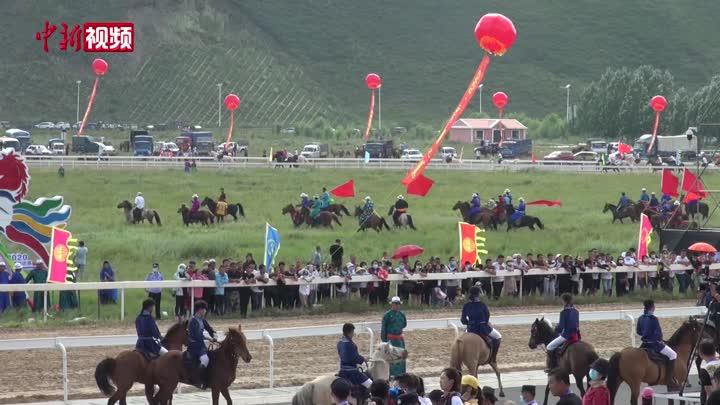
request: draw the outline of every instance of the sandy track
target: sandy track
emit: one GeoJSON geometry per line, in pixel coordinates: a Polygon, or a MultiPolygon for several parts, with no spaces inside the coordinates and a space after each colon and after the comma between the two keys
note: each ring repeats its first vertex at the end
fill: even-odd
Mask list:
{"type": "MultiPolygon", "coordinates": [[[[62,396],[61,357],[57,350],[36,350],[25,352],[0,352],[0,378],[3,382],[0,404],[25,400],[56,399],[62,396]]],[[[338,361],[335,347],[338,337],[329,336],[275,340],[275,382],[276,386],[299,385],[315,376],[336,371],[338,361]]],[[[451,330],[406,331],[406,341],[410,356],[408,362],[409,370],[424,375],[435,375],[448,364],[450,347],[454,334],[451,330]]],[[[104,356],[113,356],[126,348],[68,349],[69,386],[73,397],[97,397],[99,393],[94,380],[94,367],[104,356]]],[[[499,362],[503,370],[538,369],[544,364],[544,353],[528,349],[529,326],[502,327],[503,345],[499,354],[499,362]]],[[[612,353],[630,345],[627,322],[609,321],[605,322],[586,322],[582,324],[583,339],[594,345],[601,355],[607,357],[612,353]]],[[[251,342],[249,348],[253,356],[251,364],[240,364],[235,388],[267,387],[268,383],[268,350],[264,342],[251,342]]],[[[106,327],[89,327],[30,330],[26,329],[4,330],[0,333],[1,338],[21,338],[49,336],[130,334],[134,331],[129,324],[106,327]]],[[[275,319],[253,319],[242,322],[244,328],[255,329],[341,323],[345,321],[372,321],[378,318],[377,314],[367,315],[281,318],[275,319]]],[[[411,312],[407,314],[414,319],[451,317],[457,316],[458,310],[411,312]]],[[[544,312],[539,307],[493,310],[493,314],[544,312]]],[[[678,327],[682,319],[660,320],[667,335],[678,327]]],[[[367,339],[362,337],[357,340],[362,354],[368,352],[367,339]]],[[[618,309],[618,306],[604,305],[592,309],[618,309]]],[[[218,326],[228,326],[230,322],[218,322],[218,326]]],[[[674,307],[688,304],[674,303],[674,307]]]]}

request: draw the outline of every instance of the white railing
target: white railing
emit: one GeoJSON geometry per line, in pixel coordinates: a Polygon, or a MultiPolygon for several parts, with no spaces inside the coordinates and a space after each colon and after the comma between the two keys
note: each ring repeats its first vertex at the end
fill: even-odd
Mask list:
{"type": "MultiPolygon", "coordinates": [[[[265,168],[294,165],[300,167],[308,167],[328,169],[374,169],[409,170],[415,162],[399,159],[372,159],[366,164],[363,159],[349,158],[331,158],[309,159],[303,162],[293,163],[285,163],[269,162],[267,158],[259,157],[226,157],[221,160],[209,157],[195,157],[197,164],[201,169],[213,168],[220,169],[265,168]]],[[[57,168],[61,165],[67,168],[75,168],[156,169],[182,169],[186,158],[117,156],[104,157],[100,160],[95,156],[71,156],[26,156],[29,166],[57,168]]],[[[535,170],[540,171],[562,171],[596,173],[602,172],[603,168],[594,162],[572,161],[538,161],[534,163],[529,160],[506,160],[501,163],[493,162],[487,159],[468,159],[447,163],[439,159],[434,159],[430,167],[435,170],[503,171],[535,170]]],[[[632,166],[607,166],[606,169],[611,170],[617,169],[624,172],[646,173],[655,170],[670,167],[664,166],[630,165],[632,166]]],[[[708,170],[716,170],[716,166],[708,166],[708,170]]]]}
{"type": "MultiPolygon", "coordinates": [[[[118,336],[85,336],[27,339],[18,339],[0,340],[0,351],[8,351],[54,349],[60,350],[62,355],[62,376],[64,401],[68,401],[69,389],[67,348],[133,346],[138,338],[133,335],[122,335],[118,336]]],[[[264,340],[268,345],[269,388],[274,387],[274,340],[278,339],[317,336],[335,336],[340,334],[343,325],[323,325],[317,326],[243,331],[247,339],[253,341],[264,340]]],[[[635,331],[635,320],[643,312],[639,310],[585,311],[581,313],[580,318],[583,322],[620,320],[629,321],[629,333],[632,345],[636,346],[635,331]]],[[[457,338],[462,327],[458,318],[442,318],[444,319],[408,320],[405,331],[437,329],[453,329],[457,338]]],[[[550,314],[538,313],[534,314],[509,315],[492,317],[491,320],[494,326],[521,325],[530,325],[535,319],[542,317],[556,323],[559,317],[557,313],[550,314]]],[[[655,312],[655,316],[667,318],[704,315],[707,310],[703,307],[678,307],[674,308],[658,308],[655,312]]],[[[381,326],[380,322],[355,323],[357,331],[361,333],[367,333],[369,337],[369,351],[373,350],[375,343],[375,336],[381,326]]]]}

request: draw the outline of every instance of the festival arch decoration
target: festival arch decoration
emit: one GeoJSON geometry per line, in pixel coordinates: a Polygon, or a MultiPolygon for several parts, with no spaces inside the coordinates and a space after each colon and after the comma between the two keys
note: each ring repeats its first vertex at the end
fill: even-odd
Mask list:
{"type": "MultiPolygon", "coordinates": [[[[28,249],[38,256],[48,267],[48,282],[64,282],[68,271],[75,271],[71,256],[75,248],[71,232],[64,230],[72,211],[70,205],[65,205],[63,197],[39,198],[34,201],[24,200],[29,191],[31,177],[28,167],[23,157],[11,149],[0,150],[0,233],[10,241],[28,249]]],[[[0,253],[7,263],[12,263],[9,253],[0,243],[0,253]]]]}
{"type": "Polygon", "coordinates": [[[655,113],[655,119],[653,128],[651,141],[649,145],[647,150],[647,154],[650,154],[655,143],[659,126],[661,113],[665,110],[668,104],[666,98],[660,95],[656,95],[651,98],[649,105],[655,113]]]}
{"type": "Polygon", "coordinates": [[[230,124],[227,137],[225,144],[225,152],[227,152],[232,136],[234,124],[234,113],[239,107],[241,102],[240,98],[236,95],[231,93],[226,96],[224,100],[225,107],[230,111],[230,124]]]}
{"type": "Polygon", "coordinates": [[[382,79],[378,74],[374,73],[370,73],[365,77],[365,82],[367,86],[371,91],[370,103],[366,128],[364,135],[364,140],[368,141],[372,125],[374,115],[376,91],[381,88],[382,84],[382,79]]]}
{"type": "Polygon", "coordinates": [[[99,83],[100,77],[105,75],[107,73],[109,66],[105,60],[101,58],[98,58],[93,61],[91,66],[96,76],[87,107],[80,125],[77,135],[78,136],[82,135],[85,127],[87,123],[92,107],[93,106],[99,83]]]}
{"type": "Polygon", "coordinates": [[[435,141],[425,153],[422,158],[407,174],[401,182],[410,190],[412,182],[420,181],[428,190],[419,190],[427,193],[432,186],[432,182],[424,176],[424,172],[431,159],[436,155],[454,123],[458,121],[483,80],[486,71],[490,63],[490,55],[502,56],[512,47],[516,39],[517,32],[511,20],[502,14],[490,13],[481,17],[474,30],[476,40],[479,46],[486,52],[460,101],[443,128],[435,141]]]}

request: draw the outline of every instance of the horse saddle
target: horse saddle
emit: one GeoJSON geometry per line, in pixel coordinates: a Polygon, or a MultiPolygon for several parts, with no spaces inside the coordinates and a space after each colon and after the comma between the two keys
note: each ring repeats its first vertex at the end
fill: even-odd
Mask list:
{"type": "Polygon", "coordinates": [[[576,343],[580,342],[581,338],[579,330],[576,334],[574,334],[559,347],[556,351],[557,356],[560,357],[565,353],[570,346],[576,343]]]}
{"type": "Polygon", "coordinates": [[[138,350],[134,350],[137,352],[143,355],[144,358],[149,362],[150,362],[159,357],[159,355],[152,354],[144,351],[138,350]]]}
{"type": "Polygon", "coordinates": [[[669,359],[665,356],[659,352],[651,348],[641,346],[640,348],[645,351],[650,361],[651,361],[655,364],[660,367],[664,367],[668,363],[669,359]]]}

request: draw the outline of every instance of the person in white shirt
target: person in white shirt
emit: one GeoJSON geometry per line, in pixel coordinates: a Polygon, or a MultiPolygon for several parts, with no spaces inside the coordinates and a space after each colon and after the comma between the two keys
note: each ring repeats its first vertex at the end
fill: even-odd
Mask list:
{"type": "MultiPolygon", "coordinates": [[[[447,299],[449,303],[454,305],[456,300],[458,287],[460,286],[461,280],[459,279],[449,279],[444,282],[445,283],[447,299]]],[[[446,273],[454,273],[458,271],[458,265],[455,257],[450,257],[448,265],[443,266],[446,273]]]]}
{"type": "Polygon", "coordinates": [[[684,267],[683,268],[675,271],[679,286],[679,290],[680,294],[684,294],[687,290],[690,280],[690,276],[684,271],[692,266],[689,259],[687,256],[687,252],[683,249],[680,253],[675,259],[674,264],[684,267]]]}
{"type": "Polygon", "coordinates": [[[627,273],[628,287],[628,291],[633,292],[635,288],[636,274],[633,270],[637,269],[638,264],[637,260],[635,256],[635,249],[630,249],[626,254],[623,261],[625,267],[636,268],[634,269],[629,269],[627,273]]]}
{"type": "Polygon", "coordinates": [[[306,267],[301,270],[299,274],[301,280],[305,282],[299,286],[299,294],[301,303],[303,308],[308,308],[314,303],[310,300],[314,298],[315,292],[315,286],[316,285],[312,284],[313,280],[319,276],[319,274],[315,267],[312,264],[308,263],[306,267]]]}
{"type": "Polygon", "coordinates": [[[505,282],[505,277],[501,273],[507,269],[506,265],[504,262],[504,255],[498,255],[496,263],[495,261],[492,265],[493,270],[491,274],[495,275],[492,280],[493,299],[497,300],[500,296],[505,282]]]}
{"type": "Polygon", "coordinates": [[[143,210],[145,207],[145,200],[142,193],[140,192],[138,192],[136,196],[134,201],[135,207],[141,210],[143,210]]]}

